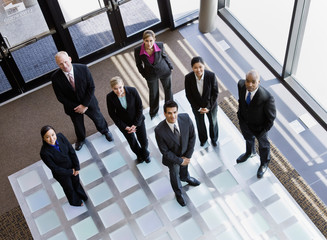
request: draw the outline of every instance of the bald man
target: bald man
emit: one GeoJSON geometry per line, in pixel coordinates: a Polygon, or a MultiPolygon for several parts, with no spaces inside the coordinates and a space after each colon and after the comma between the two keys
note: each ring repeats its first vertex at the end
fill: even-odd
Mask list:
{"type": "Polygon", "coordinates": [[[251,70],[246,75],[246,79],[238,82],[239,103],[238,116],[241,131],[246,142],[246,152],[238,157],[237,163],[245,162],[248,158],[254,156],[255,152],[255,138],[257,138],[259,144],[260,166],[257,172],[257,177],[262,178],[268,167],[270,159],[270,144],[268,138],[268,132],[271,128],[276,117],[276,110],[273,96],[264,88],[260,84],[260,76],[256,70],[251,70]]]}
{"type": "Polygon", "coordinates": [[[91,118],[99,132],[104,135],[108,141],[112,141],[113,139],[111,132],[109,131],[107,123],[99,109],[98,102],[94,94],[95,86],[91,73],[86,65],[78,64],[72,64],[72,59],[66,52],[62,51],[55,54],[55,60],[60,69],[54,72],[51,78],[54,91],[58,101],[62,103],[66,114],[69,115],[73,123],[77,139],[75,146],[76,151],[82,148],[86,136],[84,122],[84,114],[91,118]]]}

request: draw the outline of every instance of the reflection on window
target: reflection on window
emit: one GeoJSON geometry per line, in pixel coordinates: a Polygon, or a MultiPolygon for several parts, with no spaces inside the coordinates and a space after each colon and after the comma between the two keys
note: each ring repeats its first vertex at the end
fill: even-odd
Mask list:
{"type": "Polygon", "coordinates": [[[103,0],[58,0],[60,6],[66,22],[68,22],[72,20],[82,16],[86,14],[104,7],[103,0]]]}
{"type": "Polygon", "coordinates": [[[133,34],[146,29],[159,22],[160,22],[160,16],[158,7],[157,0],[134,0],[121,5],[120,8],[121,13],[125,28],[127,36],[129,36],[133,34]]]}
{"type": "Polygon", "coordinates": [[[5,75],[1,67],[0,68],[0,94],[12,89],[10,84],[5,75]]]}
{"type": "Polygon", "coordinates": [[[200,0],[171,0],[170,2],[172,10],[174,21],[177,21],[187,16],[199,11],[200,4],[200,0]]]}
{"type": "Polygon", "coordinates": [[[310,3],[309,12],[305,29],[303,42],[302,44],[298,66],[294,73],[297,80],[318,102],[327,112],[327,100],[326,96],[327,82],[327,75],[325,71],[327,64],[326,55],[327,57],[327,28],[325,26],[327,22],[327,16],[323,9],[327,9],[327,0],[315,0],[310,3]]]}
{"type": "Polygon", "coordinates": [[[260,0],[230,0],[229,10],[238,20],[257,40],[281,65],[283,64],[290,25],[294,2],[294,0],[268,0],[264,1],[260,0]]]}

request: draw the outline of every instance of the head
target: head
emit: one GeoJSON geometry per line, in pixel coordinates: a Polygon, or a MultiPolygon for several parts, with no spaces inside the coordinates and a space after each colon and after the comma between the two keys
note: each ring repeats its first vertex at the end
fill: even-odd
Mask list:
{"type": "Polygon", "coordinates": [[[61,70],[65,72],[70,72],[72,68],[72,60],[68,53],[64,51],[60,51],[55,55],[55,59],[56,63],[61,70]]]}
{"type": "Polygon", "coordinates": [[[177,121],[178,111],[178,106],[176,102],[172,100],[168,100],[164,105],[164,114],[166,118],[166,120],[170,123],[175,123],[177,121]]]}
{"type": "Polygon", "coordinates": [[[203,59],[199,56],[195,57],[193,57],[191,61],[191,64],[193,72],[195,73],[198,78],[201,78],[204,72],[204,70],[205,68],[203,59]]]}
{"type": "Polygon", "coordinates": [[[57,139],[56,133],[53,127],[51,126],[47,125],[42,127],[40,132],[41,134],[42,140],[47,143],[51,145],[55,145],[55,143],[57,139]]]}
{"type": "Polygon", "coordinates": [[[121,77],[117,76],[114,77],[110,80],[110,84],[112,89],[115,94],[119,97],[123,95],[125,90],[124,89],[124,83],[121,77]]]}
{"type": "Polygon", "coordinates": [[[154,44],[156,39],[155,37],[155,33],[151,30],[147,30],[143,32],[143,42],[146,49],[150,49],[152,48],[154,44]]]}
{"type": "Polygon", "coordinates": [[[258,88],[260,83],[260,77],[259,73],[255,70],[250,70],[246,75],[245,85],[247,90],[250,92],[252,92],[258,88]]]}

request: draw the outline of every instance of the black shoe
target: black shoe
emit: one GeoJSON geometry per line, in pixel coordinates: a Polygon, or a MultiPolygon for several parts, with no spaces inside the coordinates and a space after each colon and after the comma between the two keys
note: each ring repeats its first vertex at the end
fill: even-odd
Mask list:
{"type": "Polygon", "coordinates": [[[237,158],[236,162],[239,163],[241,163],[247,161],[248,159],[249,158],[255,156],[255,154],[249,154],[245,153],[241,155],[237,158]]]}
{"type": "Polygon", "coordinates": [[[78,151],[81,149],[85,142],[83,141],[77,141],[75,144],[75,150],[78,151]]]}
{"type": "Polygon", "coordinates": [[[187,180],[186,181],[187,183],[192,186],[196,186],[200,185],[200,182],[196,179],[192,177],[191,177],[187,180]]]}
{"type": "Polygon", "coordinates": [[[217,146],[217,142],[215,141],[211,141],[212,146],[216,147],[217,146]]]}
{"type": "Polygon", "coordinates": [[[113,141],[113,137],[111,132],[109,131],[105,133],[104,132],[105,138],[108,139],[106,140],[110,142],[113,141]]]}
{"type": "Polygon", "coordinates": [[[146,157],[145,161],[146,163],[150,163],[151,161],[150,157],[148,157],[150,156],[146,157]]]}
{"type": "Polygon", "coordinates": [[[137,157],[137,162],[139,163],[143,163],[144,161],[144,159],[140,157],[137,157]]]}
{"type": "Polygon", "coordinates": [[[258,178],[262,178],[265,172],[267,171],[268,167],[268,162],[261,164],[257,172],[257,176],[258,178]]]}
{"type": "Polygon", "coordinates": [[[157,115],[157,113],[153,114],[150,114],[151,121],[152,119],[153,121],[153,117],[154,119],[157,115]]]}
{"type": "Polygon", "coordinates": [[[202,148],[207,142],[206,140],[205,142],[201,142],[200,145],[202,148]]]}
{"type": "Polygon", "coordinates": [[[181,195],[176,195],[176,199],[179,204],[183,207],[186,206],[186,202],[183,196],[181,195]]]}

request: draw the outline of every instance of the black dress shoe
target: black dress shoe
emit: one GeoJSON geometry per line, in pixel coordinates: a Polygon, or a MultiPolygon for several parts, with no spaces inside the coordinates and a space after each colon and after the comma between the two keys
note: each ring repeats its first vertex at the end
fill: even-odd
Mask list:
{"type": "Polygon", "coordinates": [[[113,137],[111,132],[109,131],[105,133],[104,132],[105,138],[108,139],[106,140],[110,142],[113,141],[113,137]]]}
{"type": "Polygon", "coordinates": [[[200,181],[199,181],[196,179],[192,177],[191,177],[187,180],[186,181],[187,183],[192,186],[196,186],[200,185],[200,181]]]}
{"type": "Polygon", "coordinates": [[[140,157],[137,157],[137,162],[139,163],[143,163],[144,161],[144,159],[140,157]]]}
{"type": "Polygon", "coordinates": [[[258,178],[262,178],[265,172],[267,171],[268,167],[268,162],[261,164],[257,172],[257,176],[258,178]]]}
{"type": "Polygon", "coordinates": [[[75,144],[75,150],[78,151],[81,149],[85,142],[83,141],[77,141],[75,144]]]}
{"type": "Polygon", "coordinates": [[[205,142],[201,142],[200,145],[202,148],[207,142],[206,140],[205,142]]]}
{"type": "Polygon", "coordinates": [[[217,142],[215,141],[211,141],[212,146],[216,147],[217,146],[217,142]]]}
{"type": "Polygon", "coordinates": [[[145,161],[146,163],[150,163],[151,161],[150,157],[148,157],[150,156],[146,157],[145,161]]]}
{"type": "Polygon", "coordinates": [[[255,154],[249,154],[245,153],[241,155],[237,158],[236,162],[239,163],[241,163],[247,161],[248,159],[249,158],[255,156],[255,154]]]}
{"type": "Polygon", "coordinates": [[[179,204],[183,207],[186,206],[186,202],[183,196],[181,195],[176,195],[176,199],[179,204]]]}

